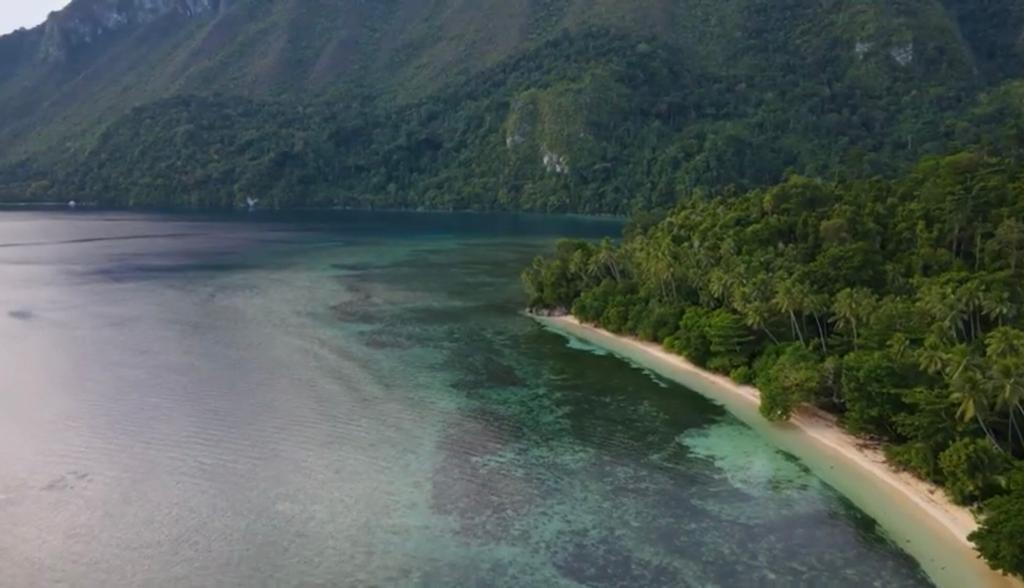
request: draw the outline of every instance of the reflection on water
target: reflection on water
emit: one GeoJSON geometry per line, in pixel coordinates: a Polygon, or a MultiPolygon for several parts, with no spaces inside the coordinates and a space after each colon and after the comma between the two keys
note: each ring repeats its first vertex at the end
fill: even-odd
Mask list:
{"type": "Polygon", "coordinates": [[[612,221],[514,216],[356,213],[232,218],[197,216],[15,212],[0,214],[0,559],[3,585],[149,586],[270,585],[585,586],[927,586],[918,565],[884,538],[873,522],[793,460],[708,401],[577,341],[568,342],[520,316],[519,269],[560,235],[601,236],[619,230],[612,221]]]}

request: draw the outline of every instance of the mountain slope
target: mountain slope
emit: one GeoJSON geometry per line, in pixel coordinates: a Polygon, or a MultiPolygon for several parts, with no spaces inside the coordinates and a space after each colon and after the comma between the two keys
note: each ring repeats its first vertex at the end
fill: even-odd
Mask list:
{"type": "Polygon", "coordinates": [[[372,3],[355,0],[76,0],[41,27],[0,37],[0,163],[0,193],[16,199],[27,191],[50,198],[71,195],[129,203],[229,204],[249,191],[277,190],[279,205],[348,203],[607,211],[668,204],[687,188],[774,183],[788,167],[814,175],[892,173],[921,154],[943,152],[969,134],[987,134],[984,126],[951,124],[969,114],[981,94],[1019,75],[1024,16],[1010,0],[819,1],[601,0],[392,0],[372,3]],[[227,118],[218,123],[220,143],[233,145],[223,160],[211,158],[205,131],[190,135],[181,110],[187,102],[189,116],[227,118]],[[171,134],[186,148],[171,153],[161,139],[171,134]],[[285,114],[302,106],[300,120],[285,114]],[[277,169],[287,159],[289,174],[277,169]]]}
{"type": "MultiPolygon", "coordinates": [[[[672,21],[661,21],[657,2],[646,1],[626,12],[649,16],[626,19],[616,3],[596,0],[574,1],[489,0],[485,2],[394,0],[374,4],[357,0],[76,0],[40,27],[0,38],[0,113],[0,137],[5,145],[57,117],[94,123],[156,98],[193,93],[227,93],[250,97],[307,99],[339,91],[419,97],[448,81],[498,63],[556,30],[583,24],[604,23],[647,34],[672,21]]],[[[32,139],[27,147],[49,146],[48,141],[32,139]]]]}

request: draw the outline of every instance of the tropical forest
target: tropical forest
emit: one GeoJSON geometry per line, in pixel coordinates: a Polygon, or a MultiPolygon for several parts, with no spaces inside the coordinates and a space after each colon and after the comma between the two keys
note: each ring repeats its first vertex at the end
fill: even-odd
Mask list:
{"type": "Polygon", "coordinates": [[[792,174],[776,185],[747,192],[694,193],[661,218],[639,217],[628,226],[623,243],[562,240],[552,256],[538,259],[522,276],[535,311],[567,312],[616,333],[656,342],[697,364],[760,389],[762,415],[773,420],[786,420],[805,403],[837,414],[844,428],[884,444],[891,462],[943,487],[956,502],[978,508],[983,523],[972,539],[992,566],[1011,574],[1024,574],[1024,339],[1024,179],[1019,162],[972,150],[923,160],[905,175],[893,180],[828,181],[792,174]]]}

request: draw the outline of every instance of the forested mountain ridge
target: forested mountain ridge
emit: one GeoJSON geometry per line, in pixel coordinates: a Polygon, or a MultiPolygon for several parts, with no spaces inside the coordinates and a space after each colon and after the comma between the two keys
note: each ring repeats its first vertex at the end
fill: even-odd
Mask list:
{"type": "Polygon", "coordinates": [[[777,182],[788,168],[816,177],[893,175],[919,157],[989,140],[1005,143],[1006,114],[1018,121],[1024,16],[1017,3],[920,0],[850,2],[662,0],[532,0],[465,2],[459,0],[364,2],[345,0],[76,0],[41,27],[0,37],[0,163],[0,197],[8,199],[77,197],[115,204],[225,206],[258,192],[273,206],[338,205],[612,212],[667,206],[694,188],[751,187],[777,182]]]}

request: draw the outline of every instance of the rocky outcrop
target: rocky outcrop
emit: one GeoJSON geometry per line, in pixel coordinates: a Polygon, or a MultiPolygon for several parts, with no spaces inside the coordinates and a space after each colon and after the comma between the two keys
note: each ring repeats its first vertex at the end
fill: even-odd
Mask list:
{"type": "Polygon", "coordinates": [[[913,43],[908,43],[904,45],[895,47],[890,50],[890,54],[895,62],[899,65],[905,67],[911,64],[914,58],[914,48],[913,43]]]}
{"type": "Polygon", "coordinates": [[[50,15],[45,24],[41,56],[44,61],[64,61],[76,47],[90,44],[102,36],[119,30],[148,23],[169,15],[176,14],[188,17],[195,17],[217,12],[228,0],[75,0],[64,9],[50,15]]]}
{"type": "Polygon", "coordinates": [[[553,308],[545,308],[541,307],[529,308],[526,311],[528,315],[538,317],[546,317],[550,318],[557,317],[565,317],[570,315],[569,310],[564,307],[561,306],[553,308]]]}
{"type": "Polygon", "coordinates": [[[873,48],[874,44],[868,41],[857,41],[855,48],[855,53],[858,59],[863,60],[866,54],[873,48]]]}
{"type": "Polygon", "coordinates": [[[562,175],[568,174],[570,170],[567,157],[556,153],[543,146],[541,151],[543,164],[546,171],[550,173],[554,173],[562,175]]]}

